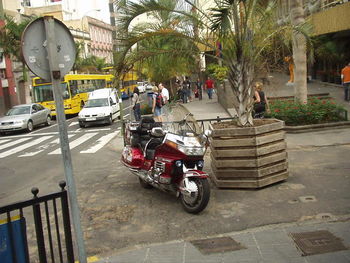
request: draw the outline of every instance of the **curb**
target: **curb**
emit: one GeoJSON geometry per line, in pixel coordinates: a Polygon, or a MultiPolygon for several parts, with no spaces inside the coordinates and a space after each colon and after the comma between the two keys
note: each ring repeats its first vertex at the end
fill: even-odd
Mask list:
{"type": "Polygon", "coordinates": [[[350,121],[343,121],[341,122],[336,122],[319,124],[315,124],[298,126],[285,126],[284,130],[288,133],[300,133],[309,132],[326,130],[333,129],[349,128],[350,126],[350,121]]]}

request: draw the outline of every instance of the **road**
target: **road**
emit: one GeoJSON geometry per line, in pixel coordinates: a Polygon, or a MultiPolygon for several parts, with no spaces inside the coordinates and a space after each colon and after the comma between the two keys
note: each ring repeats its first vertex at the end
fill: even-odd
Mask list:
{"type": "MultiPolygon", "coordinates": [[[[34,186],[39,188],[42,194],[58,190],[57,184],[60,180],[64,180],[63,164],[61,155],[57,122],[53,120],[51,126],[47,127],[36,127],[32,133],[18,132],[4,136],[0,136],[0,169],[1,173],[0,196],[0,206],[31,197],[30,190],[34,186]]],[[[115,167],[115,155],[116,149],[113,149],[112,142],[119,136],[121,124],[119,120],[115,121],[111,126],[105,125],[96,125],[85,128],[79,128],[77,116],[71,118],[67,118],[68,131],[74,171],[76,180],[83,183],[89,182],[91,178],[85,177],[84,175],[86,171],[97,171],[91,176],[97,179],[107,170],[110,171],[115,167]]],[[[130,112],[130,100],[123,101],[124,113],[124,119],[132,118],[132,112],[130,112]]]]}

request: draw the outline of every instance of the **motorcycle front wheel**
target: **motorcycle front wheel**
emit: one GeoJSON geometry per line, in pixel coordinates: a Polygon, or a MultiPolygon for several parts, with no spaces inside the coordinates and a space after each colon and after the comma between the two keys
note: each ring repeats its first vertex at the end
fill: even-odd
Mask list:
{"type": "Polygon", "coordinates": [[[188,196],[181,194],[180,199],[181,197],[181,202],[185,211],[189,213],[197,214],[198,213],[205,209],[209,201],[210,195],[210,187],[207,179],[202,179],[194,178],[190,180],[190,183],[195,184],[198,190],[197,192],[198,193],[193,196],[188,196]]]}

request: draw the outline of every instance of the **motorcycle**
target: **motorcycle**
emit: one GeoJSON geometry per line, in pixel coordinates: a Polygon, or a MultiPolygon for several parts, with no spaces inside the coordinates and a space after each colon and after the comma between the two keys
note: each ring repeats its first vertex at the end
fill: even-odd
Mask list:
{"type": "Polygon", "coordinates": [[[190,213],[196,214],[205,209],[209,201],[210,195],[210,188],[208,180],[208,174],[203,172],[204,162],[204,157],[208,144],[209,130],[202,133],[197,133],[198,127],[195,122],[189,122],[187,118],[194,115],[188,113],[181,121],[169,123],[157,123],[150,117],[143,117],[140,122],[130,122],[126,123],[124,140],[125,144],[122,154],[121,161],[132,172],[137,175],[141,186],[145,188],[156,188],[169,193],[175,194],[181,201],[184,210],[190,213]],[[164,128],[167,126],[170,130],[164,128]]]}

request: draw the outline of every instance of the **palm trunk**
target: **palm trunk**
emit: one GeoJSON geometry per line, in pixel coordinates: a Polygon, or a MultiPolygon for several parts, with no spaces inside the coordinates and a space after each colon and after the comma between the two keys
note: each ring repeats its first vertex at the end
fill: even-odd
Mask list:
{"type": "MultiPolygon", "coordinates": [[[[295,67],[294,89],[295,96],[295,100],[305,104],[307,103],[307,74],[306,51],[306,41],[304,36],[301,33],[295,32],[293,34],[293,58],[295,67]]],[[[291,21],[294,26],[298,26],[305,22],[303,6],[302,5],[302,0],[293,0],[291,6],[291,21]]]]}
{"type": "Polygon", "coordinates": [[[253,94],[252,83],[254,72],[253,68],[249,62],[245,62],[237,63],[231,62],[229,66],[228,79],[234,95],[234,109],[236,110],[238,119],[237,120],[237,124],[240,126],[253,126],[253,119],[252,114],[253,106],[253,94]]]}

